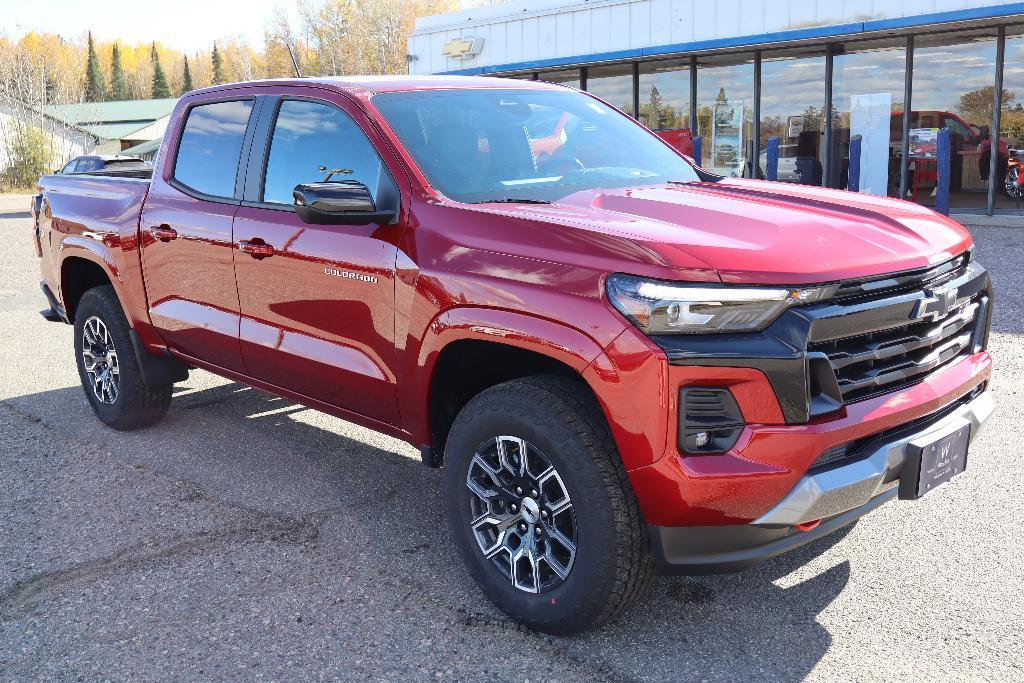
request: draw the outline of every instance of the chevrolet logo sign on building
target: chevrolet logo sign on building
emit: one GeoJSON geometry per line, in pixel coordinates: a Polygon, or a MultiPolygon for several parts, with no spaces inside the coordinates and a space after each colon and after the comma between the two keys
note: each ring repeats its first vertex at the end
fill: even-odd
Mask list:
{"type": "Polygon", "coordinates": [[[467,37],[453,39],[444,44],[442,51],[442,55],[446,57],[459,60],[473,57],[479,54],[482,50],[484,38],[471,38],[467,37]]]}

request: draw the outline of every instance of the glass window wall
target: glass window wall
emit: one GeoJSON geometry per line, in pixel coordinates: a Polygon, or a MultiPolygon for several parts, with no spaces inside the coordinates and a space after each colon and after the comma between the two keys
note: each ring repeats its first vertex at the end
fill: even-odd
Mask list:
{"type": "Polygon", "coordinates": [[[833,149],[830,161],[832,169],[830,186],[843,189],[848,187],[851,137],[859,136],[861,140],[859,190],[883,196],[897,196],[899,188],[899,149],[902,137],[902,120],[906,63],[906,38],[899,38],[852,43],[838,47],[833,59],[833,149]]]}
{"type": "Polygon", "coordinates": [[[627,114],[633,116],[633,70],[632,63],[612,66],[594,67],[589,68],[587,74],[586,90],[627,114]]]}
{"type": "Polygon", "coordinates": [[[766,53],[762,56],[761,77],[762,81],[760,117],[759,166],[763,177],[767,162],[767,142],[770,137],[779,137],[779,155],[776,180],[811,185],[822,185],[824,155],[825,81],[825,57],[823,48],[778,53],[766,53]]]}
{"type": "MultiPolygon", "coordinates": [[[[753,140],[755,73],[753,53],[697,56],[695,121],[691,121],[691,57],[641,61],[636,82],[632,63],[587,67],[586,89],[629,114],[685,152],[690,152],[690,133],[702,136],[702,165],[721,175],[751,177],[755,161],[764,175],[767,139],[780,138],[779,181],[844,188],[849,185],[851,139],[860,138],[858,191],[897,197],[900,188],[907,36],[832,43],[832,147],[826,155],[826,72],[828,59],[825,45],[762,52],[758,140],[753,140]]],[[[1007,29],[1000,132],[997,136],[988,135],[993,112],[997,31],[991,28],[915,34],[912,109],[909,113],[909,143],[905,181],[909,199],[933,206],[937,180],[937,134],[943,127],[951,130],[951,206],[955,209],[986,209],[990,158],[996,149],[995,208],[1018,209],[1017,195],[1024,196],[1015,179],[1024,184],[1024,70],[1016,67],[1024,61],[1024,25],[1007,29]]],[[[581,68],[537,73],[537,79],[581,87],[581,68]]]]}
{"type": "Polygon", "coordinates": [[[665,140],[684,153],[692,155],[692,132],[690,126],[690,59],[641,63],[639,69],[639,120],[665,140]]]}
{"type": "MultiPolygon", "coordinates": [[[[1007,31],[1004,58],[1004,74],[1000,121],[1000,147],[1005,146],[1006,160],[1007,166],[1001,184],[997,184],[995,191],[995,207],[1002,209],[1017,209],[1024,208],[1024,147],[1024,27],[1009,27],[1007,31]]],[[[1003,161],[997,157],[997,162],[1003,161]]]]}
{"type": "Polygon", "coordinates": [[[702,165],[715,173],[729,177],[750,176],[749,163],[754,110],[754,72],[752,56],[729,56],[702,57],[698,60],[697,87],[698,129],[702,139],[702,165]]]}
{"type": "MultiPolygon", "coordinates": [[[[985,208],[987,204],[989,131],[993,113],[996,42],[995,29],[981,32],[958,32],[920,36],[915,39],[912,109],[910,120],[910,147],[908,157],[908,198],[923,204],[934,205],[937,179],[936,136],[939,129],[946,127],[950,129],[951,156],[950,205],[959,208],[985,208]]],[[[1001,140],[996,185],[1001,184],[1006,167],[1006,142],[1001,140]]]]}

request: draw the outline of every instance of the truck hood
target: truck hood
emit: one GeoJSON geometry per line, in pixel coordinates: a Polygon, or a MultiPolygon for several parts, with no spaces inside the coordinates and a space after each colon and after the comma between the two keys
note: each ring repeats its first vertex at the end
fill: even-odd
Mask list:
{"type": "Polygon", "coordinates": [[[871,195],[790,184],[739,179],[721,181],[586,191],[572,194],[551,205],[483,205],[498,213],[563,225],[633,241],[652,257],[652,266],[673,269],[692,266],[695,259],[715,270],[724,282],[778,284],[806,284],[869,276],[924,267],[947,260],[967,249],[972,242],[969,232],[953,221],[919,205],[871,195]]]}

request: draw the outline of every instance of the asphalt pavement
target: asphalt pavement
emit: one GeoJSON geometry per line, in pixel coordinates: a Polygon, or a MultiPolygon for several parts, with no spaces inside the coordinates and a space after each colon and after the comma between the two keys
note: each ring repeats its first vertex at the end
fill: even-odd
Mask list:
{"type": "Polygon", "coordinates": [[[0,198],[0,624],[0,680],[148,680],[265,679],[582,681],[741,680],[1024,680],[1024,528],[1021,388],[1024,377],[1023,229],[978,228],[978,258],[993,271],[997,294],[994,341],[996,414],[972,448],[966,473],[922,501],[889,503],[846,532],[735,575],[656,579],[640,603],[607,627],[570,639],[534,634],[507,620],[485,599],[462,567],[444,524],[440,473],[420,466],[416,450],[403,443],[199,370],[177,389],[168,419],[151,429],[130,433],[113,432],[94,419],[74,371],[71,327],[43,320],[37,260],[31,249],[27,198],[0,198]]]}

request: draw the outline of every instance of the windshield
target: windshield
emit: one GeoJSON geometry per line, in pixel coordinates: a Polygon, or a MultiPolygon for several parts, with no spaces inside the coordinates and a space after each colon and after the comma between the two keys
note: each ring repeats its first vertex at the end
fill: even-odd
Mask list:
{"type": "Polygon", "coordinates": [[[377,94],[372,102],[394,130],[425,176],[436,189],[453,200],[471,203],[498,201],[554,201],[578,191],[700,180],[692,166],[653,135],[631,119],[588,96],[570,90],[514,90],[464,89],[377,94]]]}

